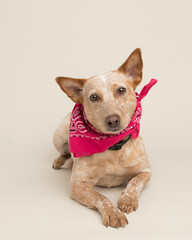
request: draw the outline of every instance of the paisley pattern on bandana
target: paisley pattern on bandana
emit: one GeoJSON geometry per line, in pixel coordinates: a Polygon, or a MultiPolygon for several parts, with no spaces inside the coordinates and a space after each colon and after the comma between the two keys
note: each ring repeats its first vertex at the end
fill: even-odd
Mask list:
{"type": "Polygon", "coordinates": [[[70,124],[69,135],[69,149],[70,153],[73,153],[74,157],[78,157],[90,155],[97,153],[106,151],[110,147],[120,141],[124,138],[130,134],[134,139],[138,137],[140,128],[140,122],[142,114],[142,110],[141,101],[147,94],[151,87],[157,83],[157,80],[153,79],[146,85],[145,85],[140,94],[136,93],[137,101],[137,105],[133,116],[126,129],[123,130],[118,133],[114,134],[108,133],[104,133],[100,132],[93,127],[88,121],[85,114],[84,109],[82,104],[75,104],[72,112],[70,124]]]}

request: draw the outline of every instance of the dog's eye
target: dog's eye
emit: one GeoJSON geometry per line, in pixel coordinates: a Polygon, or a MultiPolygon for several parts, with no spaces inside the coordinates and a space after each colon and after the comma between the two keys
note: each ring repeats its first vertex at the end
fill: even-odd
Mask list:
{"type": "Polygon", "coordinates": [[[90,97],[90,100],[93,101],[97,101],[99,98],[100,97],[96,94],[92,94],[90,97]]]}
{"type": "Polygon", "coordinates": [[[126,88],[122,87],[117,90],[118,94],[122,95],[123,94],[126,92],[126,88]]]}

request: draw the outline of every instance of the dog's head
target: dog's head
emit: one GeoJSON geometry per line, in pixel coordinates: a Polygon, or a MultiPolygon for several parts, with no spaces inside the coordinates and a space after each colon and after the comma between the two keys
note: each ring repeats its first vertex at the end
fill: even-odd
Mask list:
{"type": "Polygon", "coordinates": [[[132,52],[132,53],[124,63],[117,70],[109,72],[105,74],[99,75],[94,76],[88,79],[77,79],[65,77],[57,77],[56,80],[61,88],[75,103],[79,103],[83,104],[86,116],[91,125],[96,129],[102,132],[107,133],[116,133],[126,128],[132,117],[134,113],[136,106],[136,100],[135,89],[142,79],[142,70],[143,66],[141,54],[141,50],[138,48],[132,52]]]}

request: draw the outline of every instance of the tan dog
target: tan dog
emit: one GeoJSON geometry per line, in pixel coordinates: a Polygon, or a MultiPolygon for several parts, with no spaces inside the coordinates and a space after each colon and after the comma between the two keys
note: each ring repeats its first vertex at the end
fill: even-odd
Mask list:
{"type": "MultiPolygon", "coordinates": [[[[54,145],[61,155],[53,162],[53,168],[58,169],[69,159],[73,164],[71,180],[71,198],[76,200],[82,204],[98,210],[101,214],[104,225],[107,226],[117,227],[124,226],[128,223],[126,218],[124,212],[129,213],[138,209],[138,201],[140,193],[145,184],[151,179],[151,170],[141,136],[136,139],[131,138],[120,150],[114,151],[109,150],[89,156],[74,158],[69,152],[68,144],[69,140],[69,127],[71,114],[68,114],[55,131],[54,138],[54,145]],[[129,182],[121,195],[118,202],[117,207],[113,205],[111,201],[107,198],[93,189],[94,185],[109,187],[122,185],[121,184],[129,182]]],[[[129,57],[121,67],[114,71],[102,75],[98,75],[87,79],[77,79],[62,77],[55,78],[57,82],[63,91],[76,103],[82,103],[84,107],[85,113],[88,120],[94,128],[105,133],[113,133],[118,132],[126,128],[134,113],[136,106],[136,100],[135,89],[142,79],[142,69],[143,67],[140,49],[136,49],[129,57]]]]}

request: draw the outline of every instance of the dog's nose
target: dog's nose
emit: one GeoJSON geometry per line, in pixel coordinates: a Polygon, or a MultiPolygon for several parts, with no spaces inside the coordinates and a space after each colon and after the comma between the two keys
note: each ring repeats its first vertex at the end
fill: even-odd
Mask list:
{"type": "Polygon", "coordinates": [[[119,115],[115,114],[108,116],[105,121],[106,121],[107,126],[112,129],[118,127],[120,124],[120,119],[119,115]]]}

